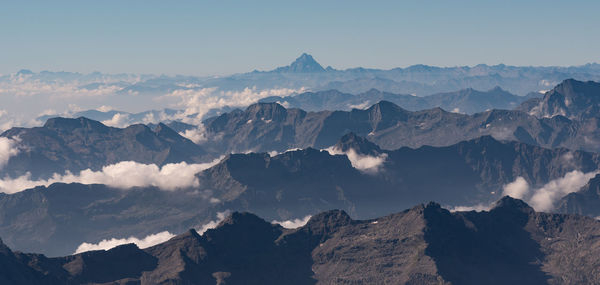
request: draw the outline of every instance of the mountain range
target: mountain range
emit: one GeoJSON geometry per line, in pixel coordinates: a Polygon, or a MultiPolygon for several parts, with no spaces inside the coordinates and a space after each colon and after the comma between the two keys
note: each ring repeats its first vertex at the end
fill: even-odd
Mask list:
{"type": "Polygon", "coordinates": [[[154,164],[159,166],[169,163],[187,162],[191,163],[209,160],[210,155],[200,147],[163,124],[159,124],[153,129],[141,124],[133,125],[126,128],[115,128],[106,126],[99,122],[82,117],[74,119],[58,117],[49,119],[42,127],[26,128],[13,128],[4,132],[0,137],[18,140],[18,148],[22,150],[12,157],[0,172],[4,176],[18,177],[30,173],[32,178],[50,178],[54,173],[77,172],[85,169],[98,170],[107,165],[123,161],[134,161],[147,164],[154,164]]]}
{"type": "MultiPolygon", "coordinates": [[[[365,109],[353,109],[349,111],[328,111],[308,112],[300,109],[286,108],[277,103],[260,103],[249,106],[246,110],[236,110],[208,119],[203,122],[208,140],[201,143],[203,147],[212,152],[222,153],[251,151],[264,152],[275,150],[282,151],[293,148],[304,148],[308,147],[325,148],[335,144],[338,138],[349,132],[365,137],[385,149],[396,149],[403,146],[416,147],[424,145],[445,146],[486,135],[491,135],[498,139],[518,141],[549,148],[564,147],[576,150],[600,151],[599,121],[593,118],[586,120],[574,120],[560,115],[549,117],[538,117],[519,110],[499,110],[495,109],[469,115],[449,112],[439,108],[416,111],[409,111],[389,101],[381,101],[365,109]]],[[[583,96],[597,96],[594,94],[587,94],[583,96]]]]}
{"type": "Polygon", "coordinates": [[[374,89],[358,94],[349,94],[334,90],[301,93],[297,95],[282,97],[275,96],[262,99],[259,102],[269,103],[276,102],[288,108],[298,108],[307,111],[338,110],[344,110],[348,111],[354,108],[362,109],[380,101],[389,101],[405,109],[412,111],[416,111],[438,107],[448,111],[471,114],[485,111],[491,109],[503,109],[510,110],[516,108],[524,101],[534,96],[542,97],[542,94],[533,93],[527,96],[517,96],[503,90],[499,87],[484,92],[475,90],[470,88],[452,92],[441,93],[420,97],[409,95],[384,92],[374,89]]]}
{"type": "Polygon", "coordinates": [[[152,247],[141,249],[131,243],[108,250],[92,251],[64,257],[49,258],[39,254],[15,252],[0,243],[0,282],[14,284],[204,284],[355,284],[359,283],[388,284],[592,284],[600,282],[598,270],[600,224],[595,219],[573,215],[537,213],[523,201],[504,197],[488,212],[449,212],[436,203],[421,204],[405,211],[369,220],[353,220],[344,211],[334,210],[315,215],[304,226],[294,229],[286,229],[268,222],[250,213],[233,213],[217,226],[201,235],[192,230],[152,247]]]}
{"type": "Polygon", "coordinates": [[[340,139],[334,147],[326,151],[309,148],[289,151],[280,154],[254,153],[228,155],[219,163],[196,174],[199,183],[179,189],[162,189],[158,187],[142,186],[119,189],[104,185],[67,184],[59,183],[29,189],[12,194],[0,194],[0,235],[9,246],[19,250],[39,252],[54,256],[72,253],[83,242],[95,243],[107,239],[134,236],[139,238],[164,231],[179,233],[191,227],[199,228],[212,220],[219,212],[234,211],[249,211],[271,220],[291,220],[331,209],[342,209],[357,218],[370,218],[385,215],[434,198],[450,207],[486,205],[502,197],[505,185],[521,179],[533,190],[566,176],[573,171],[592,173],[599,169],[600,157],[596,154],[559,148],[547,149],[516,142],[502,142],[487,136],[446,147],[401,148],[390,152],[354,134],[348,134],[340,139]]]}

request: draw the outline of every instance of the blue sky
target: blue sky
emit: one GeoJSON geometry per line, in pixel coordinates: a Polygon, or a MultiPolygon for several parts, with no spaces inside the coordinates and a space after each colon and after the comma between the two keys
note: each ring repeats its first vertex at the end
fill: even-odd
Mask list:
{"type": "Polygon", "coordinates": [[[447,1],[280,1],[128,1],[80,1],[4,1],[0,10],[0,73],[5,74],[21,69],[88,72],[97,71],[112,73],[128,72],[135,73],[210,75],[271,69],[288,63],[303,52],[311,53],[321,64],[337,68],[358,67],[389,68],[420,64],[447,66],[504,63],[514,65],[577,65],[598,61],[600,48],[600,1],[593,0],[557,1],[447,1]]]}

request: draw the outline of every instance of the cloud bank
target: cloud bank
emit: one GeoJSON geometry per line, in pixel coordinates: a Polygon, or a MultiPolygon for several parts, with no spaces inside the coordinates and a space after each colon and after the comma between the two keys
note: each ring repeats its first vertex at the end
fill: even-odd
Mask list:
{"type": "Polygon", "coordinates": [[[68,172],[62,175],[58,174],[54,174],[50,179],[44,180],[30,180],[30,173],[13,179],[8,177],[0,180],[0,192],[7,193],[13,193],[37,186],[43,185],[47,186],[51,184],[60,182],[65,183],[100,184],[104,184],[112,187],[124,189],[135,187],[143,187],[154,186],[164,190],[173,190],[192,187],[198,187],[199,183],[196,174],[218,163],[223,158],[218,158],[209,163],[191,164],[184,162],[167,164],[161,167],[151,164],[144,164],[132,161],[125,161],[103,167],[101,171],[94,171],[87,169],[75,174],[68,172]]]}
{"type": "Polygon", "coordinates": [[[179,102],[175,105],[185,110],[173,118],[173,120],[180,120],[186,123],[199,125],[203,117],[208,111],[225,107],[244,107],[258,102],[260,99],[272,96],[286,97],[298,93],[305,92],[306,88],[292,89],[288,88],[270,89],[259,90],[255,87],[251,88],[246,87],[241,91],[223,91],[216,88],[188,89],[181,89],[175,90],[163,97],[166,98],[176,98],[179,102]]]}

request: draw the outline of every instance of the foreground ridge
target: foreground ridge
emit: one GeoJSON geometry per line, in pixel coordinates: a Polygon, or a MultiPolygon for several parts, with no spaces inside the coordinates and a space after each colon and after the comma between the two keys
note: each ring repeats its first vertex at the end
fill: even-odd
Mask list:
{"type": "Polygon", "coordinates": [[[285,229],[278,225],[269,223],[250,213],[233,213],[215,228],[201,235],[191,230],[168,241],[146,249],[140,249],[131,243],[108,250],[92,251],[66,257],[48,258],[42,255],[14,252],[0,242],[0,281],[4,284],[70,284],[114,282],[118,283],[165,284],[341,284],[357,283],[382,284],[598,284],[600,275],[595,269],[600,263],[600,249],[597,245],[600,234],[600,223],[593,219],[576,215],[538,213],[521,200],[504,197],[488,212],[450,212],[436,203],[422,204],[402,212],[370,220],[352,220],[346,212],[339,210],[328,211],[314,216],[302,227],[295,229],[285,229]]]}

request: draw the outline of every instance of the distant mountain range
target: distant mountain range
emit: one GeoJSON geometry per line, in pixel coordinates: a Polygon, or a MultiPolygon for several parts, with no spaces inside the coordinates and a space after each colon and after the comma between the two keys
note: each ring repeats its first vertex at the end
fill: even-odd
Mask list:
{"type": "Polygon", "coordinates": [[[497,86],[516,94],[522,95],[548,89],[562,81],[569,78],[575,78],[579,80],[589,80],[600,81],[600,64],[591,64],[574,67],[527,67],[507,66],[502,64],[491,66],[483,64],[470,67],[466,66],[454,67],[439,67],[423,65],[416,65],[403,68],[395,68],[387,70],[363,68],[353,68],[342,70],[335,69],[331,67],[324,68],[311,55],[303,54],[291,64],[268,71],[258,71],[233,75],[225,78],[213,78],[205,81],[204,85],[217,87],[230,86],[256,86],[260,89],[278,87],[296,88],[303,87],[316,91],[336,89],[342,92],[355,94],[365,92],[373,88],[386,92],[402,94],[414,94],[421,96],[461,89],[472,88],[480,90],[490,90],[497,86]]]}
{"type": "Polygon", "coordinates": [[[39,254],[14,252],[0,242],[0,282],[10,284],[96,284],[100,283],[185,284],[353,284],[361,283],[418,284],[593,284],[600,282],[600,275],[596,269],[599,262],[600,223],[591,218],[569,215],[538,213],[522,201],[506,197],[499,200],[489,212],[449,212],[436,203],[422,204],[405,211],[370,220],[353,220],[343,211],[334,210],[315,215],[303,227],[288,230],[248,213],[233,213],[213,229],[201,235],[192,230],[150,248],[140,249],[132,244],[123,245],[107,251],[93,251],[65,257],[49,258],[39,254]]]}
{"type": "Polygon", "coordinates": [[[302,93],[297,95],[285,97],[268,97],[258,101],[266,103],[276,102],[288,108],[298,108],[307,111],[338,110],[350,110],[354,108],[362,109],[380,101],[389,101],[405,109],[412,111],[416,111],[438,107],[451,112],[471,114],[493,109],[503,109],[510,110],[519,106],[522,102],[535,96],[541,97],[542,94],[532,93],[526,97],[514,95],[497,87],[485,92],[478,91],[470,88],[448,93],[442,93],[421,97],[410,95],[396,94],[384,92],[374,89],[361,93],[355,95],[332,90],[302,93]]]}
{"type": "MultiPolygon", "coordinates": [[[[23,70],[12,74],[0,75],[1,96],[0,105],[12,106],[8,112],[9,116],[0,116],[0,128],[5,129],[11,126],[32,126],[36,123],[33,118],[41,116],[40,121],[46,121],[46,115],[72,114],[84,109],[112,106],[135,117],[136,113],[144,113],[148,110],[160,110],[166,107],[174,109],[203,106],[201,113],[208,112],[208,116],[217,115],[234,108],[243,107],[264,97],[290,95],[307,91],[315,92],[333,90],[348,94],[361,94],[373,89],[387,93],[423,96],[469,89],[478,90],[491,90],[497,87],[516,95],[538,94],[551,89],[564,80],[571,78],[582,81],[600,81],[600,65],[596,63],[570,67],[524,67],[500,65],[484,65],[452,67],[440,67],[421,65],[386,70],[363,68],[353,68],[341,70],[319,64],[311,55],[303,54],[290,64],[267,71],[256,71],[223,76],[208,76],[204,77],[176,75],[117,74],[58,72],[23,70]],[[197,101],[186,101],[195,94],[203,94],[197,101]]],[[[478,111],[466,103],[458,102],[448,112],[457,108],[466,114],[488,109],[484,103],[478,111]]],[[[347,109],[345,104],[334,109],[347,109]]],[[[439,102],[439,104],[453,106],[448,102],[439,102]]],[[[490,108],[505,108],[503,104],[490,108]]],[[[102,121],[101,117],[90,117],[102,121]]],[[[371,99],[370,104],[378,102],[371,99]]],[[[141,121],[129,121],[136,124],[141,121]]],[[[165,121],[161,119],[152,122],[165,121]]]]}
{"type": "MultiPolygon", "coordinates": [[[[504,186],[520,178],[534,190],[575,170],[590,173],[599,170],[600,157],[596,154],[564,149],[546,149],[515,142],[499,142],[488,136],[446,147],[403,148],[393,151],[382,150],[376,145],[353,134],[347,134],[329,151],[348,155],[337,155],[311,148],[286,152],[278,155],[263,153],[233,154],[226,157],[219,163],[197,174],[198,185],[176,190],[167,190],[156,187],[135,187],[127,189],[117,189],[101,185],[65,184],[58,183],[45,187],[38,187],[13,194],[0,194],[0,235],[9,246],[19,250],[40,252],[54,256],[72,253],[83,241],[96,243],[103,239],[145,236],[164,231],[179,233],[191,227],[197,228],[213,219],[218,212],[231,211],[250,211],[271,220],[289,220],[331,209],[343,209],[356,218],[370,218],[388,214],[435,198],[444,205],[461,206],[487,205],[502,196],[504,186]]],[[[556,202],[562,197],[557,193],[556,202]]]]}

